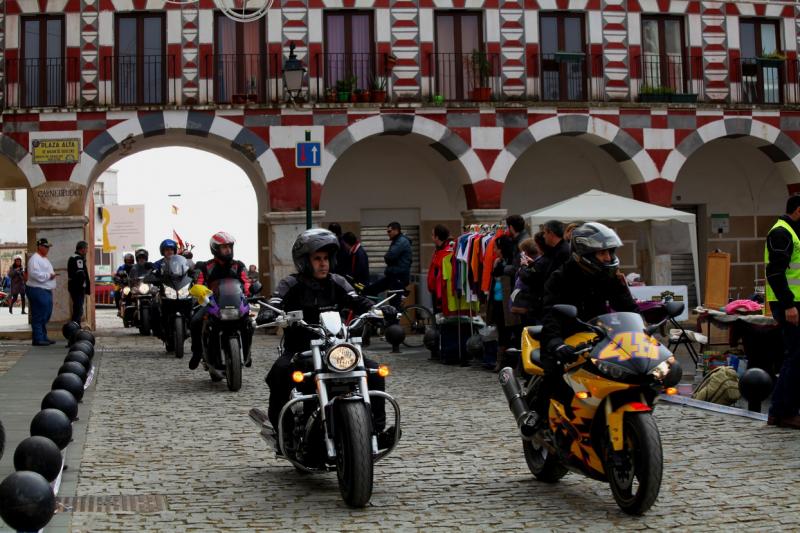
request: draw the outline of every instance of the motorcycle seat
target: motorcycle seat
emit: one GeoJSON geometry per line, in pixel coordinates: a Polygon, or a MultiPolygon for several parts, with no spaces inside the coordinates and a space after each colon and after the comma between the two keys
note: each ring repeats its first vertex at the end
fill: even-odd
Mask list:
{"type": "Polygon", "coordinates": [[[535,326],[530,326],[526,327],[526,331],[531,337],[537,341],[541,339],[539,337],[543,329],[543,326],[539,325],[535,326]]]}

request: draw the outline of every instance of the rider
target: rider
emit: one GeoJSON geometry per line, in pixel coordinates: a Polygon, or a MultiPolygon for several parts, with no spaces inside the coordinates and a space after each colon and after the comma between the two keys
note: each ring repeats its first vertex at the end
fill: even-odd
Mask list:
{"type": "Polygon", "coordinates": [[[124,260],[123,264],[119,266],[113,278],[113,280],[118,289],[114,291],[115,306],[119,309],[123,285],[129,284],[128,279],[129,273],[135,262],[134,255],[130,253],[126,253],[123,260],[124,260]]]}
{"type": "MultiPolygon", "coordinates": [[[[303,310],[303,319],[309,324],[318,324],[320,312],[352,309],[360,315],[373,308],[373,301],[358,295],[344,278],[331,272],[335,264],[340,242],[332,232],[318,228],[306,230],[298,236],[292,248],[292,256],[297,272],[281,280],[268,303],[285,311],[303,310]]],[[[276,429],[281,409],[288,402],[292,385],[291,376],[294,369],[292,359],[294,355],[310,349],[310,341],[316,336],[297,324],[285,329],[282,344],[281,356],[274,363],[266,378],[270,391],[268,416],[272,425],[276,429]]],[[[386,428],[385,401],[380,398],[371,399],[374,430],[378,435],[380,448],[389,447],[394,435],[394,427],[386,428]]],[[[385,380],[372,372],[367,377],[369,390],[385,391],[385,380]]],[[[375,370],[380,365],[364,357],[365,367],[375,370]]],[[[396,312],[390,305],[382,309],[385,315],[396,312]]]]}
{"type": "Polygon", "coordinates": [[[540,420],[546,420],[550,397],[557,395],[567,407],[570,403],[568,399],[572,393],[563,381],[564,365],[577,361],[576,349],[566,344],[564,339],[583,329],[575,320],[569,319],[553,310],[555,304],[574,305],[577,309],[577,318],[585,322],[609,312],[609,308],[617,312],[636,311],[637,307],[626,284],[618,273],[619,260],[615,252],[623,244],[614,230],[600,223],[591,222],[574,229],[572,234],[570,259],[550,276],[545,285],[543,303],[544,308],[543,329],[541,333],[542,361],[545,374],[536,408],[540,420]]]}
{"type": "MultiPolygon", "coordinates": [[[[159,246],[159,251],[162,257],[152,264],[152,275],[158,280],[160,280],[162,267],[169,258],[177,254],[178,246],[174,240],[168,238],[163,240],[159,246]]],[[[151,304],[151,311],[153,330],[154,336],[160,337],[166,329],[162,323],[162,315],[158,300],[154,298],[151,304]]]]}
{"type": "MultiPolygon", "coordinates": [[[[205,285],[213,290],[221,279],[231,278],[239,280],[242,284],[244,294],[249,296],[251,282],[247,275],[247,268],[243,262],[233,259],[235,239],[232,235],[223,231],[214,234],[210,239],[210,249],[213,256],[211,261],[194,263],[197,276],[196,285],[205,285]]],[[[198,312],[193,316],[190,324],[192,357],[189,362],[189,368],[193,370],[197,368],[202,358],[203,351],[202,344],[202,331],[204,312],[198,312]]],[[[247,321],[248,326],[242,330],[242,347],[245,358],[245,366],[249,367],[252,363],[250,353],[253,332],[251,323],[247,321]]]]}

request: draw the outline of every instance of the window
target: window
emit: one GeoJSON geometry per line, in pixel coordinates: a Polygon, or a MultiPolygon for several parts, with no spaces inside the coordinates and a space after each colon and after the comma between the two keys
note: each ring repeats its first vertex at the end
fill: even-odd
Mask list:
{"type": "Polygon", "coordinates": [[[65,84],[65,72],[63,18],[59,16],[44,16],[26,17],[22,19],[23,30],[20,69],[20,92],[23,107],[48,106],[64,106],[65,84]]]}
{"type": "Polygon", "coordinates": [[[778,22],[773,20],[764,20],[742,19],[740,23],[741,78],[743,100],[748,103],[762,103],[775,104],[782,102],[782,82],[784,77],[785,61],[780,55],[778,22]]]}
{"type": "Polygon", "coordinates": [[[215,85],[217,102],[232,103],[265,102],[266,57],[264,53],[264,30],[263,21],[256,21],[245,23],[236,22],[217,12],[215,20],[214,44],[215,48],[215,85]]]}
{"type": "Polygon", "coordinates": [[[11,189],[9,190],[3,190],[3,200],[5,201],[12,202],[16,201],[16,190],[11,189]]]}
{"type": "Polygon", "coordinates": [[[576,13],[549,13],[540,15],[540,34],[542,89],[543,100],[559,100],[580,101],[586,99],[587,64],[585,50],[585,40],[583,15],[576,13]]]}
{"type": "Polygon", "coordinates": [[[337,11],[325,13],[325,50],[323,63],[325,83],[327,88],[336,88],[337,84],[346,85],[351,84],[347,88],[368,89],[376,72],[375,63],[372,12],[352,11],[337,11]]]}
{"type": "Polygon", "coordinates": [[[643,85],[653,89],[657,88],[666,89],[676,93],[684,93],[687,89],[685,85],[687,77],[686,72],[683,24],[681,18],[667,17],[642,17],[642,69],[643,85]]]}
{"type": "Polygon", "coordinates": [[[477,12],[444,12],[436,13],[436,51],[434,63],[435,75],[434,93],[442,95],[446,100],[463,100],[471,98],[470,91],[478,87],[485,87],[491,68],[483,47],[481,14],[477,12]]]}
{"type": "Polygon", "coordinates": [[[166,102],[166,60],[164,52],[165,36],[164,14],[135,13],[116,16],[116,56],[114,60],[114,73],[116,97],[116,103],[123,105],[160,104],[166,102]]]}

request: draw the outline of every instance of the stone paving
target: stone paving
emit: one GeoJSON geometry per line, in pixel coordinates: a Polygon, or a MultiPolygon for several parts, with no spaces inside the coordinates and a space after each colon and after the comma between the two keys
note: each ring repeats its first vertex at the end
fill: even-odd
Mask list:
{"type": "Polygon", "coordinates": [[[163,510],[146,509],[72,513],[71,531],[324,531],[347,530],[503,531],[525,529],[579,531],[666,529],[716,530],[727,529],[787,530],[800,528],[800,490],[797,479],[800,468],[800,431],[768,428],[761,422],[661,403],[656,413],[664,446],[664,481],[658,502],[645,517],[632,518],[618,511],[607,485],[571,473],[555,486],[536,482],[526,468],[519,440],[494,373],[471,368],[447,367],[429,362],[424,352],[375,356],[393,367],[388,388],[402,406],[404,437],[395,453],[376,466],[374,493],[370,508],[350,510],[341,502],[335,474],[301,475],[287,463],[275,459],[246,415],[251,406],[266,406],[268,392],[263,379],[275,356],[276,336],[256,335],[253,368],[245,369],[243,390],[230,394],[223,383],[212,384],[205,372],[188,370],[186,360],[174,360],[154,339],[138,337],[132,329],[99,338],[100,363],[76,492],[65,496],[139,497],[162,503],[163,510]]]}

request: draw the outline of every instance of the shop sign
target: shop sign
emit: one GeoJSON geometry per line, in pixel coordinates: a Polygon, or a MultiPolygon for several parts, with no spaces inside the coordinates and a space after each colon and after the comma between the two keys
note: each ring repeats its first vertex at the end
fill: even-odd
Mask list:
{"type": "Polygon", "coordinates": [[[66,138],[64,139],[32,139],[31,146],[32,159],[34,164],[69,163],[78,163],[80,155],[80,138],[66,138]]]}
{"type": "Polygon", "coordinates": [[[721,213],[719,214],[711,214],[711,229],[713,234],[726,234],[730,232],[730,219],[729,214],[725,213],[721,213]]]}

